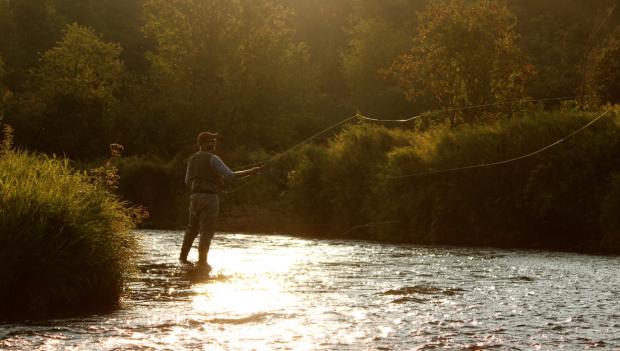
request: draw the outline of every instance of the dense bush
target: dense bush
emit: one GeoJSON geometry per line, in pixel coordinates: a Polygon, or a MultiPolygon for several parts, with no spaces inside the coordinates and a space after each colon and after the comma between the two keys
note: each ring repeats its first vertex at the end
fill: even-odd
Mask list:
{"type": "Polygon", "coordinates": [[[612,176],[620,170],[620,164],[609,161],[620,159],[620,127],[610,114],[578,135],[538,154],[506,164],[447,172],[431,173],[438,170],[500,161],[528,154],[568,135],[596,116],[591,113],[561,111],[552,113],[534,112],[490,125],[465,126],[455,129],[439,128],[422,133],[407,132],[379,127],[361,126],[348,129],[324,147],[315,146],[307,149],[300,161],[289,189],[289,200],[293,209],[310,224],[314,222],[327,223],[329,231],[335,235],[346,232],[346,228],[365,228],[357,234],[374,239],[433,244],[483,245],[553,248],[575,250],[600,248],[601,241],[617,242],[618,227],[614,212],[618,207],[618,180],[612,176]],[[402,178],[397,175],[414,175],[402,178]]]}
{"type": "Polygon", "coordinates": [[[319,146],[308,146],[300,157],[299,163],[290,180],[290,187],[286,196],[289,200],[294,213],[306,219],[308,227],[335,232],[347,232],[345,236],[355,236],[360,233],[347,230],[358,224],[370,222],[383,211],[378,206],[382,196],[379,185],[385,176],[385,164],[388,151],[392,148],[409,144],[410,131],[392,130],[382,127],[375,127],[364,123],[347,128],[330,142],[327,148],[319,146]]]}
{"type": "Polygon", "coordinates": [[[13,150],[6,144],[0,151],[0,279],[3,287],[0,291],[0,320],[79,314],[104,310],[117,305],[132,265],[132,259],[136,253],[137,243],[132,230],[137,219],[133,209],[129,208],[110,193],[103,184],[85,173],[76,172],[70,168],[67,161],[13,150]]]}

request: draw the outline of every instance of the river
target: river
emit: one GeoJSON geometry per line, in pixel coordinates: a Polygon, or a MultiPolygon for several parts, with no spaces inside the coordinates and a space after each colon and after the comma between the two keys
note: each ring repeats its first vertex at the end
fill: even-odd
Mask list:
{"type": "MultiPolygon", "coordinates": [[[[71,319],[0,325],[0,349],[13,350],[283,350],[406,350],[455,349],[546,350],[559,349],[578,350],[587,348],[620,349],[620,257],[612,257],[550,252],[377,244],[372,242],[316,240],[274,235],[216,234],[209,259],[214,270],[209,277],[190,275],[176,264],[182,233],[173,231],[140,231],[143,253],[139,261],[139,270],[120,309],[108,314],[71,319]]],[[[197,254],[193,248],[189,258],[195,261],[197,254]]]]}

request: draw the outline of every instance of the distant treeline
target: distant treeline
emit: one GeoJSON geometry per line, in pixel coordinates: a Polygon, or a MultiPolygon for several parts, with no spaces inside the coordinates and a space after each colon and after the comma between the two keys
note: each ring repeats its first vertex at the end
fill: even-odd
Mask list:
{"type": "Polygon", "coordinates": [[[618,208],[617,125],[613,116],[566,145],[514,165],[395,180],[390,175],[496,160],[526,152],[571,132],[607,103],[620,103],[620,0],[544,0],[447,0],[443,1],[375,0],[123,0],[94,1],[60,0],[0,0],[0,119],[15,128],[16,147],[67,157],[89,167],[107,156],[109,143],[124,144],[127,157],[115,161],[122,174],[118,191],[128,200],[148,206],[151,216],[145,225],[175,227],[185,222],[186,196],[182,182],[186,158],[195,150],[195,135],[202,130],[220,132],[219,153],[232,168],[262,161],[357,112],[385,120],[435,112],[396,128],[386,124],[352,124],[336,135],[326,135],[270,165],[259,178],[232,185],[223,205],[225,225],[253,231],[291,230],[323,235],[438,244],[533,246],[591,250],[611,247],[619,242],[613,211],[618,208]],[[574,97],[568,102],[531,99],[574,97]]]}
{"type": "Polygon", "coordinates": [[[130,155],[149,154],[167,158],[189,153],[198,130],[218,130],[222,135],[222,152],[240,164],[255,157],[254,153],[278,151],[357,111],[389,119],[441,108],[510,101],[525,96],[536,98],[593,94],[612,103],[620,100],[618,32],[620,13],[617,0],[476,1],[372,0],[123,0],[90,1],[78,0],[0,0],[0,113],[16,130],[16,143],[23,147],[85,160],[106,157],[108,143],[122,143],[130,155]]]}

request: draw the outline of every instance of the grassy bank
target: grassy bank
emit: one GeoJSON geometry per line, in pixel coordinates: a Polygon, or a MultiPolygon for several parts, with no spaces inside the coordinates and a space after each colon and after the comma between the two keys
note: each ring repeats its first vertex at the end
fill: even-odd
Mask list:
{"type": "Polygon", "coordinates": [[[105,310],[117,305],[132,265],[132,260],[137,250],[137,242],[131,231],[134,227],[136,218],[132,210],[110,193],[103,183],[84,173],[76,173],[68,164],[67,160],[56,159],[11,149],[10,142],[5,137],[5,144],[0,150],[0,279],[4,287],[0,290],[0,319],[18,319],[73,315],[105,310]]]}

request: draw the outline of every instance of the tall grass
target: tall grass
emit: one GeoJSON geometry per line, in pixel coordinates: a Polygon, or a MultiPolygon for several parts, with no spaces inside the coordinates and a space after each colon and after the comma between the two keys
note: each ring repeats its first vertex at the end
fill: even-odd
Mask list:
{"type": "Polygon", "coordinates": [[[85,173],[75,172],[65,160],[13,150],[10,144],[10,130],[0,150],[0,279],[2,286],[0,293],[0,320],[12,319],[35,318],[79,314],[105,310],[117,305],[131,269],[138,243],[132,232],[138,216],[116,197],[101,183],[85,173]]]}

